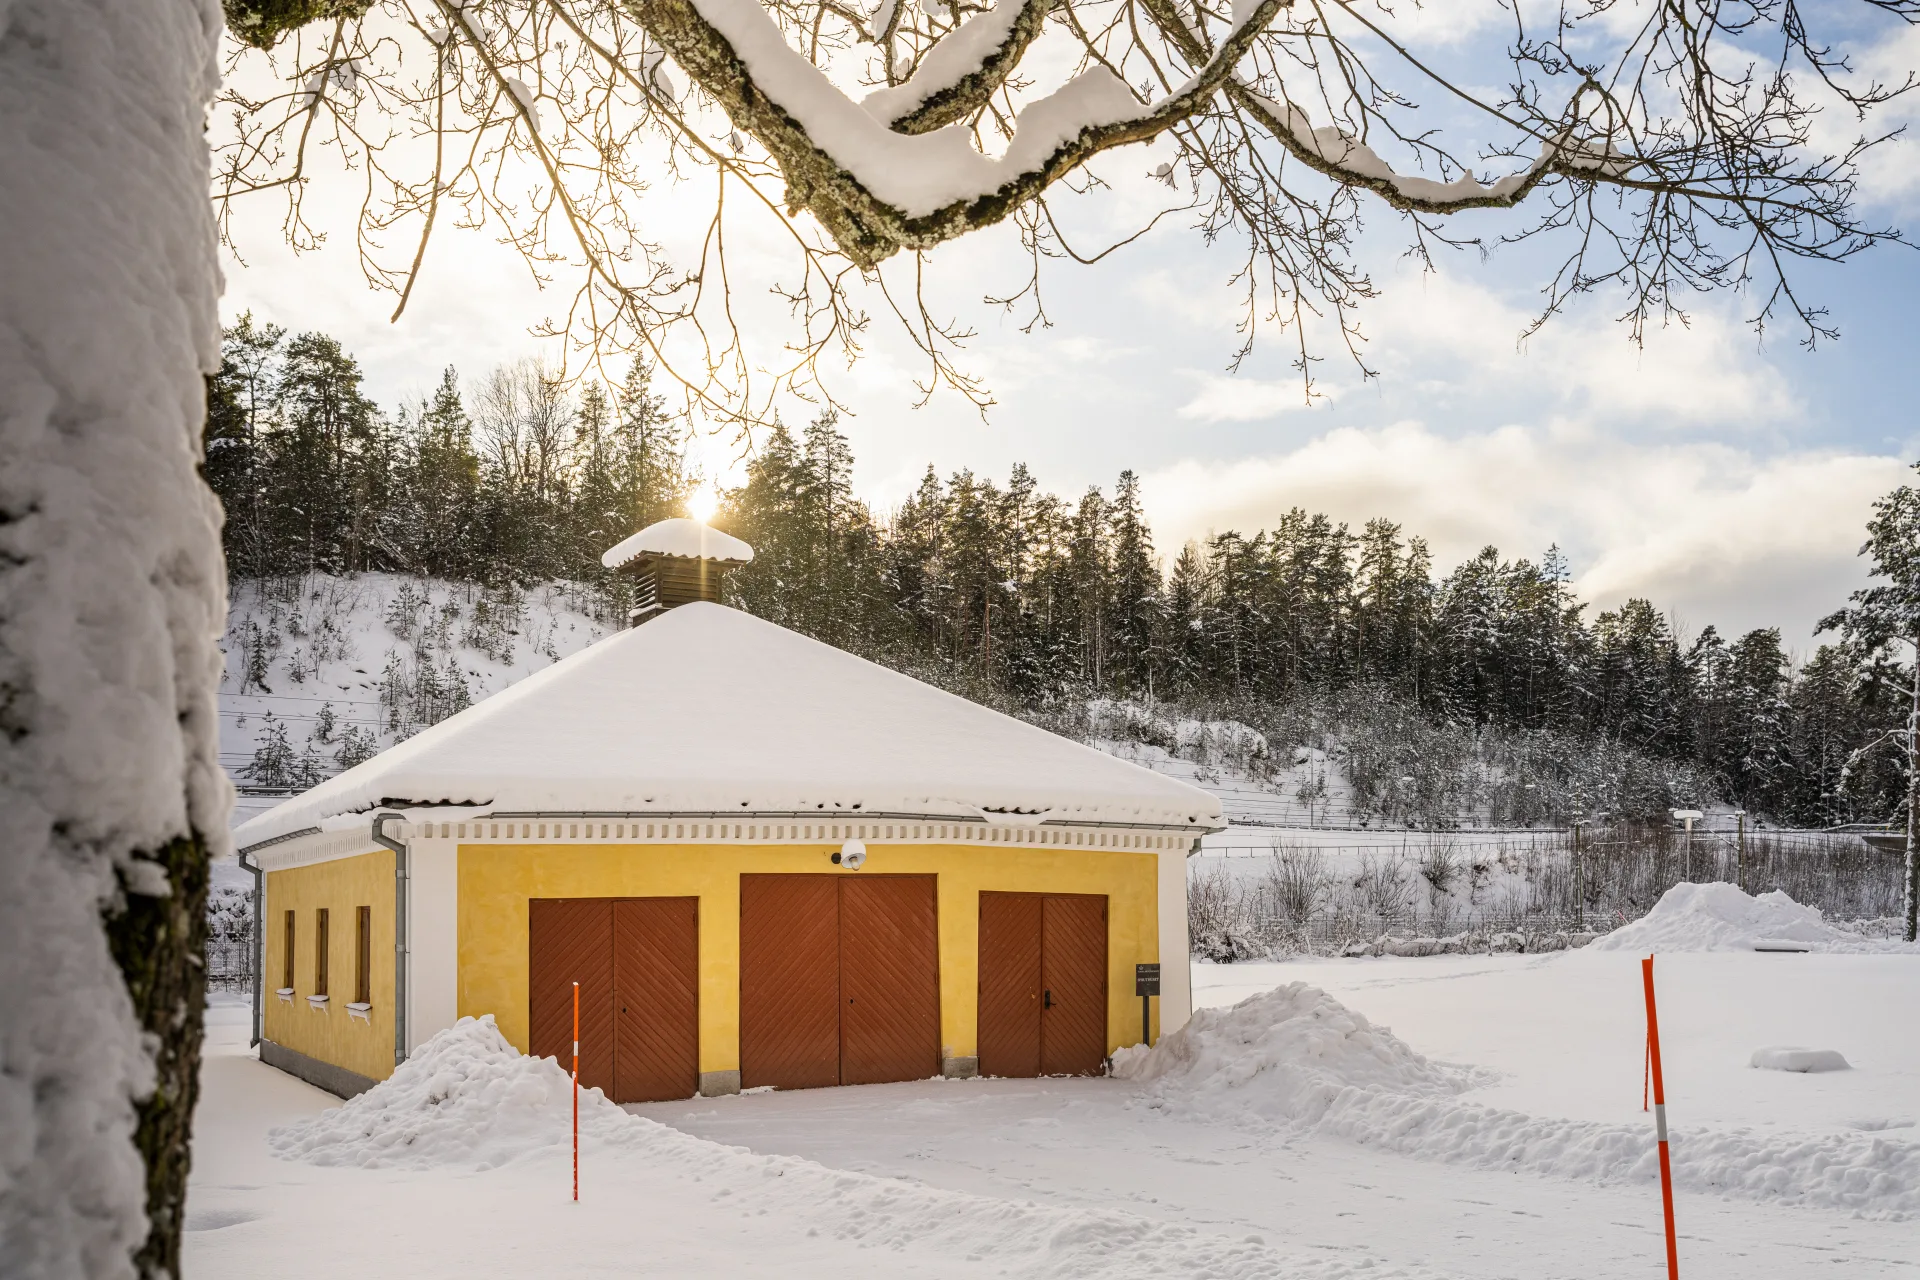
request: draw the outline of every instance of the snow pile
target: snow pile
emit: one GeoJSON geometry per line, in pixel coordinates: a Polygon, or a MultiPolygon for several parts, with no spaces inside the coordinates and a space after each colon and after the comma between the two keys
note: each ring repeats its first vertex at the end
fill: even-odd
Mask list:
{"type": "Polygon", "coordinates": [[[1121,1050],[1113,1059],[1114,1075],[1146,1084],[1153,1104],[1172,1110],[1211,1115],[1248,1113],[1308,1125],[1320,1122],[1349,1091],[1447,1098],[1475,1084],[1473,1075],[1436,1064],[1318,988],[1298,981],[1249,998],[1227,1009],[1197,1009],[1188,1023],[1148,1051],[1143,1045],[1121,1050]]]}
{"type": "Polygon", "coordinates": [[[1750,1061],[1751,1068],[1801,1073],[1849,1070],[1849,1065],[1842,1054],[1835,1050],[1782,1046],[1760,1048],[1755,1051],[1750,1061]]]}
{"type": "MultiPolygon", "coordinates": [[[[1225,1009],[1197,1009],[1191,1022],[1150,1049],[1137,1045],[1114,1054],[1113,1074],[1142,1084],[1141,1103],[1171,1115],[1233,1125],[1267,1121],[1428,1160],[1602,1182],[1649,1182],[1659,1175],[1652,1125],[1622,1126],[1537,1116],[1474,1104],[1457,1095],[1493,1081],[1493,1073],[1435,1063],[1318,988],[1295,982],[1225,1009]]],[[[1895,1217],[1920,1213],[1920,1146],[1863,1134],[1807,1135],[1690,1131],[1681,1123],[1671,1140],[1675,1178],[1683,1188],[1895,1217]]]]}
{"type": "Polygon", "coordinates": [[[1859,952],[1912,949],[1906,946],[1869,939],[1826,923],[1820,910],[1797,903],[1781,889],[1751,897],[1731,883],[1715,882],[1699,884],[1683,883],[1672,887],[1646,915],[1593,943],[1594,950],[1641,952],[1749,951],[1766,942],[1800,943],[1810,950],[1859,952]]]}
{"type": "MultiPolygon", "coordinates": [[[[1282,1254],[1253,1237],[1230,1237],[1105,1209],[1062,1209],[953,1191],[715,1143],[625,1112],[594,1090],[581,1093],[583,1161],[593,1185],[640,1197],[663,1181],[679,1192],[696,1183],[703,1202],[736,1204],[790,1223],[795,1234],[828,1236],[866,1248],[979,1261],[990,1258],[1000,1275],[1145,1280],[1171,1275],[1292,1276],[1331,1280],[1354,1274],[1344,1260],[1282,1254]]],[[[425,1170],[436,1167],[491,1169],[544,1155],[563,1160],[569,1143],[570,1081],[554,1060],[520,1056],[487,1017],[465,1019],[434,1037],[390,1078],[342,1106],[271,1133],[269,1141],[280,1156],[316,1164],[425,1170]]],[[[1368,1267],[1369,1277],[1430,1276],[1430,1271],[1368,1267]]],[[[911,1263],[884,1268],[887,1274],[912,1274],[911,1263]]]]}
{"type": "MultiPolygon", "coordinates": [[[[529,1154],[570,1143],[573,1087],[569,1074],[552,1059],[526,1057],[504,1038],[491,1015],[464,1018],[428,1041],[387,1080],[342,1105],[271,1133],[270,1144],[279,1156],[317,1164],[418,1169],[451,1166],[485,1169],[504,1165],[529,1154]]],[[[580,1090],[580,1118],[582,1137],[619,1140],[636,1123],[596,1089],[580,1090]]]]}

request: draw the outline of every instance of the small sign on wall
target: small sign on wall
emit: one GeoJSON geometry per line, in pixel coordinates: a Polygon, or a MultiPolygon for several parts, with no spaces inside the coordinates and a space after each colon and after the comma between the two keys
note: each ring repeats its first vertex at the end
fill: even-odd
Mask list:
{"type": "Polygon", "coordinates": [[[1160,995],[1160,965],[1156,963],[1146,964],[1136,964],[1136,995],[1143,997],[1160,995]]]}

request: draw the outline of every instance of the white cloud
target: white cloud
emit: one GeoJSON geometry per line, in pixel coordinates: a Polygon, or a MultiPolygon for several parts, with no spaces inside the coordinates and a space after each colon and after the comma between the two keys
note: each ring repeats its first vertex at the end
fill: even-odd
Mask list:
{"type": "Polygon", "coordinates": [[[1339,389],[1316,381],[1314,406],[1307,405],[1304,384],[1298,380],[1267,381],[1230,375],[1186,371],[1198,384],[1197,392],[1176,411],[1180,418],[1200,422],[1248,422],[1265,420],[1290,411],[1323,405],[1337,397],[1339,389]]]}
{"type": "Polygon", "coordinates": [[[1296,505],[1357,526],[1372,517],[1385,517],[1428,539],[1444,568],[1492,543],[1510,557],[1535,557],[1556,542],[1570,555],[1580,596],[1603,608],[1643,595],[1695,628],[1712,622],[1726,631],[1780,624],[1790,644],[1806,645],[1813,620],[1838,605],[1862,577],[1856,553],[1871,500],[1903,481],[1903,463],[1891,457],[1808,451],[1765,457],[1713,442],[1641,444],[1563,424],[1547,429],[1511,426],[1449,439],[1414,421],[1377,429],[1339,428],[1281,454],[1208,464],[1188,460],[1146,475],[1143,489],[1163,553],[1171,553],[1186,539],[1233,527],[1250,533],[1296,505]]]}
{"type": "Polygon", "coordinates": [[[1782,373],[1765,358],[1752,332],[1718,305],[1697,308],[1686,323],[1650,332],[1644,347],[1633,346],[1627,328],[1589,304],[1553,319],[1522,346],[1520,336],[1533,316],[1525,309],[1455,272],[1409,273],[1388,280],[1381,299],[1363,316],[1372,351],[1392,384],[1440,383],[1459,395],[1510,408],[1521,399],[1537,400],[1560,412],[1576,412],[1595,421],[1637,420],[1657,425],[1714,425],[1736,429],[1791,419],[1801,408],[1782,373]]]}

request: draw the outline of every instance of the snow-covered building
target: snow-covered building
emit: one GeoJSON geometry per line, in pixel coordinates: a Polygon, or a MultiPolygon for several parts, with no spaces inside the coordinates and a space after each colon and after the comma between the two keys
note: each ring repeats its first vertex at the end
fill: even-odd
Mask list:
{"type": "Polygon", "coordinates": [[[257,1027],[263,1059],[345,1095],[386,1077],[407,1052],[462,1016],[488,1014],[520,1049],[569,1060],[575,983],[579,983],[581,1077],[621,1101],[947,1075],[1088,1073],[1142,1033],[1135,965],[1164,963],[1154,1034],[1179,1027],[1190,1013],[1184,860],[1222,819],[1209,793],[1082,746],[715,602],[720,567],[677,560],[745,561],[746,546],[654,527],[607,555],[662,578],[641,621],[247,822],[236,832],[246,863],[261,873],[264,950],[257,1027]]]}

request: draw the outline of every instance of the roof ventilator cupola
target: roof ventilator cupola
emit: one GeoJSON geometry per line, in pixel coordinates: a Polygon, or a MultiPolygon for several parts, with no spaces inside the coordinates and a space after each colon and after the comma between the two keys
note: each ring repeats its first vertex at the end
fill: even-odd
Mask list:
{"type": "Polygon", "coordinates": [[[719,602],[721,579],[726,570],[751,562],[754,552],[746,543],[694,519],[681,517],[659,521],[632,535],[603,554],[602,565],[630,578],[635,586],[629,626],[637,626],[665,610],[696,601],[719,602]]]}

